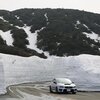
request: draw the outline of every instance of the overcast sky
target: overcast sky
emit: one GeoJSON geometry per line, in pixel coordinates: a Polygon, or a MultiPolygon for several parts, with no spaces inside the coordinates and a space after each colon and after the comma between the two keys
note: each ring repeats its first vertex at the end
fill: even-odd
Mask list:
{"type": "Polygon", "coordinates": [[[73,9],[76,9],[88,11],[98,13],[100,14],[100,0],[0,0],[0,9],[9,10],[11,11],[14,10],[22,8],[66,8],[71,9],[69,8],[73,9]]]}

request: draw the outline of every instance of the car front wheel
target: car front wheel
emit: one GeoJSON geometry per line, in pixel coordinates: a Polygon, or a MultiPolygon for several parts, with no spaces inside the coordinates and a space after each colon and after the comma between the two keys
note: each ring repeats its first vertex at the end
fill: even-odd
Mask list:
{"type": "Polygon", "coordinates": [[[51,86],[49,87],[50,93],[53,93],[51,86]]]}
{"type": "Polygon", "coordinates": [[[57,86],[56,89],[56,93],[59,93],[58,88],[57,86]]]}

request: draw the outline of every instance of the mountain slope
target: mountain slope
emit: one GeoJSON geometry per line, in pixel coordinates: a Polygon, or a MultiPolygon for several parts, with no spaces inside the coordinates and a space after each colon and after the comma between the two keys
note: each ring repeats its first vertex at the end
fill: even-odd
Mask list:
{"type": "MultiPolygon", "coordinates": [[[[0,11],[0,36],[1,34],[0,41],[0,45],[6,46],[9,50],[9,46],[15,49],[16,48],[18,48],[18,50],[23,51],[25,52],[27,56],[36,55],[40,55],[40,57],[46,58],[45,53],[46,50],[50,55],[65,56],[73,55],[86,54],[100,55],[100,16],[99,14],[91,13],[83,11],[68,9],[18,9],[20,10],[12,11],[13,12],[5,11],[0,11]],[[10,39],[12,41],[7,41],[10,39]]],[[[12,53],[14,54],[19,55],[19,53],[17,52],[12,53]]],[[[25,56],[24,54],[21,56],[25,56]]],[[[0,50],[3,51],[3,50],[4,49],[0,50]]],[[[11,55],[11,52],[9,52],[10,53],[11,55]]]]}

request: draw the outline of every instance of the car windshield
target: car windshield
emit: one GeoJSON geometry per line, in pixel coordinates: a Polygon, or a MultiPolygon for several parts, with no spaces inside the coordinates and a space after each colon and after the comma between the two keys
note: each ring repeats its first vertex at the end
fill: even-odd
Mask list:
{"type": "Polygon", "coordinates": [[[72,83],[71,80],[64,78],[60,78],[56,79],[57,81],[57,83],[67,84],[71,84],[72,83]]]}

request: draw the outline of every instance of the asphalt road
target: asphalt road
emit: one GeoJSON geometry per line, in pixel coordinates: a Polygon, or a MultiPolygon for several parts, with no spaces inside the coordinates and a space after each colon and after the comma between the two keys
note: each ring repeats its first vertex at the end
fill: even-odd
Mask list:
{"type": "Polygon", "coordinates": [[[0,98],[0,100],[100,100],[100,92],[79,92],[76,94],[64,94],[50,93],[49,90],[48,86],[49,84],[48,82],[44,83],[40,82],[42,83],[32,83],[22,84],[11,86],[10,85],[7,89],[7,93],[5,95],[1,95],[0,98]]]}

